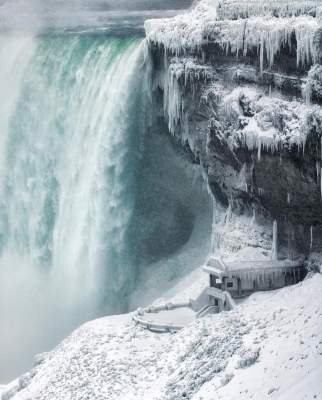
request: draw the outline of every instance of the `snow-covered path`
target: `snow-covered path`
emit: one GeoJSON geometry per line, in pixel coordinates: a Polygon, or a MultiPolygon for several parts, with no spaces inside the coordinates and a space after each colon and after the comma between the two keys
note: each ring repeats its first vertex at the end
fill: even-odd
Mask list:
{"type": "Polygon", "coordinates": [[[322,276],[318,274],[296,286],[283,289],[279,291],[253,295],[245,302],[232,311],[206,317],[191,324],[177,334],[155,334],[134,325],[130,315],[104,318],[85,324],[53,351],[33,372],[34,377],[23,381],[26,388],[14,396],[14,400],[81,400],[85,399],[134,400],[168,400],[189,399],[193,400],[264,399],[289,400],[322,399],[322,295],[322,276]]]}

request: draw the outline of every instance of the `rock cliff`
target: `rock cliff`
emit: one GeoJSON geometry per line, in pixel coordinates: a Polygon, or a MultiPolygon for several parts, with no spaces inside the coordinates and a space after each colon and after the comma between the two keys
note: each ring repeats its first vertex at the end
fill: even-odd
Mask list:
{"type": "Polygon", "coordinates": [[[171,19],[153,20],[146,22],[150,78],[154,115],[167,122],[168,130],[192,163],[201,164],[215,201],[214,245],[224,252],[241,252],[244,246],[260,252],[262,256],[269,256],[273,221],[278,223],[279,257],[312,256],[322,250],[322,65],[322,1],[295,1],[283,0],[274,2],[224,0],[216,1],[200,0],[187,13],[171,19]]]}

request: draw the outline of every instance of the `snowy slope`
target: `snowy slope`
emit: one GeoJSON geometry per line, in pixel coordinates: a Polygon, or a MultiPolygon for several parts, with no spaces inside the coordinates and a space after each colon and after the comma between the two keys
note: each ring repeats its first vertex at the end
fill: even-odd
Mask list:
{"type": "Polygon", "coordinates": [[[243,341],[253,348],[259,348],[259,357],[256,363],[250,368],[243,368],[239,370],[234,370],[234,360],[227,369],[233,378],[227,385],[222,386],[216,377],[206,385],[202,389],[193,399],[198,400],[206,400],[211,399],[214,392],[218,388],[217,394],[220,399],[234,399],[238,393],[238,399],[278,399],[289,400],[322,399],[322,312],[320,295],[322,276],[316,276],[302,284],[282,291],[265,294],[258,294],[251,297],[244,305],[239,308],[244,320],[251,329],[244,337],[243,341]]]}
{"type": "MultiPolygon", "coordinates": [[[[299,285],[281,290],[252,296],[233,311],[206,317],[193,323],[177,334],[154,334],[135,326],[130,315],[105,318],[87,323],[76,331],[42,361],[29,377],[19,380],[25,388],[13,396],[15,400],[39,399],[43,400],[94,399],[129,399],[169,400],[186,399],[201,400],[222,399],[280,399],[287,400],[322,399],[321,367],[322,361],[322,275],[315,275],[299,285]]],[[[185,293],[194,291],[201,281],[197,280],[190,289],[186,288],[185,293]]]]}

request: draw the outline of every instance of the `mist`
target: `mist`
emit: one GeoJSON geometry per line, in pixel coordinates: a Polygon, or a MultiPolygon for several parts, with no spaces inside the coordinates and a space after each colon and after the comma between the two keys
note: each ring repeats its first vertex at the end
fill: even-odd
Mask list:
{"type": "Polygon", "coordinates": [[[0,3],[0,31],[24,31],[42,33],[55,32],[100,33],[121,34],[126,35],[136,33],[143,34],[143,26],[146,19],[165,17],[170,17],[191,6],[192,0],[82,0],[71,0],[67,1],[57,0],[44,1],[40,0],[33,0],[29,1],[23,0],[6,0],[0,3]]]}

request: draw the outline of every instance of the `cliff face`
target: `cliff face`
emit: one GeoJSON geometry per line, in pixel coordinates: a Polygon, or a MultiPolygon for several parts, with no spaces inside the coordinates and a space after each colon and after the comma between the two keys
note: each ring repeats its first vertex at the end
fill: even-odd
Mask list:
{"type": "Polygon", "coordinates": [[[173,135],[191,161],[202,165],[211,191],[215,199],[214,244],[222,252],[241,252],[243,246],[261,250],[261,255],[267,256],[270,250],[271,228],[273,220],[278,222],[279,252],[281,257],[309,256],[322,251],[322,68],[322,25],[320,1],[291,1],[285,0],[264,5],[261,1],[223,0],[217,2],[203,0],[196,3],[194,9],[177,18],[146,22],[150,66],[151,88],[155,114],[167,122],[169,134],[173,135]],[[252,227],[245,228],[244,217],[252,220],[252,227]]]}

